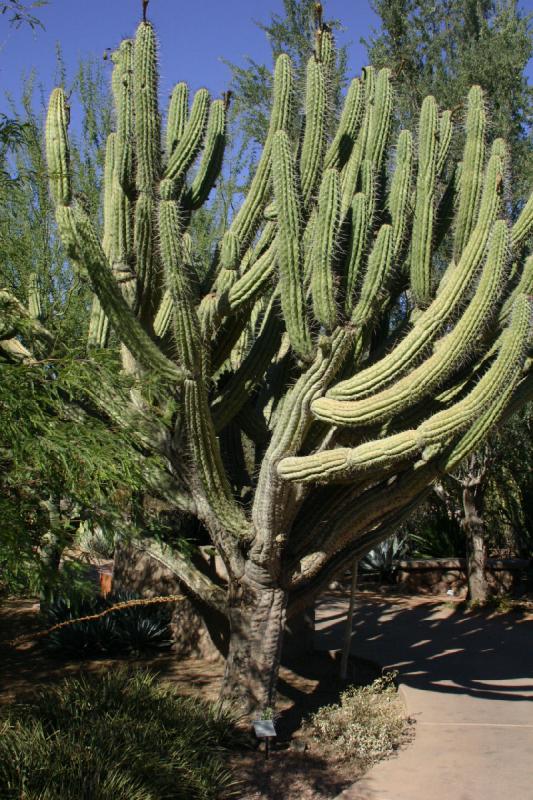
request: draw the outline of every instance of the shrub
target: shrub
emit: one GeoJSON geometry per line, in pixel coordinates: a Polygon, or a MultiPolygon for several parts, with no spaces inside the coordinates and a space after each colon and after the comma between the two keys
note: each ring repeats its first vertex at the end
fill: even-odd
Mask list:
{"type": "Polygon", "coordinates": [[[80,527],[75,541],[78,547],[84,552],[93,557],[108,559],[113,559],[115,547],[113,537],[110,533],[103,530],[101,526],[97,525],[92,527],[86,523],[80,527]]]}
{"type": "Polygon", "coordinates": [[[172,688],[156,685],[155,676],[143,671],[118,670],[108,674],[66,680],[56,687],[42,690],[30,705],[15,705],[0,718],[0,797],[5,800],[110,800],[211,800],[224,791],[226,796],[234,796],[236,788],[230,772],[224,766],[229,750],[241,743],[232,714],[221,706],[177,695],[172,688]]]}
{"type": "Polygon", "coordinates": [[[351,686],[341,694],[340,703],[322,707],[319,711],[312,715],[306,725],[308,731],[312,738],[327,750],[334,751],[340,758],[355,761],[359,767],[364,768],[391,754],[407,738],[408,724],[403,707],[399,700],[393,681],[395,674],[389,673],[368,686],[361,687],[351,686]]]}
{"type": "MultiPolygon", "coordinates": [[[[170,620],[171,616],[171,604],[135,606],[114,612],[98,619],[79,622],[53,632],[44,640],[48,648],[57,651],[62,651],[77,656],[97,655],[101,653],[136,653],[146,650],[168,648],[171,644],[170,620]]],[[[44,613],[47,626],[51,626],[64,621],[99,613],[120,602],[139,598],[138,594],[123,592],[108,595],[104,598],[100,596],[70,598],[59,598],[47,606],[44,613]]]]}

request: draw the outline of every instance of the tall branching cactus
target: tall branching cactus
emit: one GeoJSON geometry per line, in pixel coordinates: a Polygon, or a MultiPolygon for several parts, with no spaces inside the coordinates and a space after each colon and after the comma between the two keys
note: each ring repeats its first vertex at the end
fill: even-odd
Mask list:
{"type": "MultiPolygon", "coordinates": [[[[114,56],[113,89],[117,126],[107,146],[102,240],[73,192],[69,168],[68,109],[63,89],[55,89],[50,100],[46,147],[59,233],[75,268],[89,276],[95,295],[89,338],[91,347],[105,347],[110,328],[123,345],[124,366],[140,383],[129,408],[113,400],[113,387],[95,387],[93,402],[115,424],[129,425],[141,452],[161,455],[161,468],[146,470],[147,492],[158,495],[203,524],[225,563],[227,593],[206,567],[158,548],[156,556],[171,566],[188,590],[229,619],[230,636],[225,691],[246,694],[250,704],[271,705],[274,694],[284,619],[306,605],[337,571],[390,534],[441,473],[454,469],[500,418],[532,395],[530,348],[533,260],[526,249],[533,226],[532,198],[513,224],[506,216],[506,143],[487,141],[487,122],[482,90],[474,86],[468,96],[464,129],[429,96],[423,102],[417,131],[401,131],[393,140],[394,102],[390,72],[368,69],[350,84],[333,138],[335,112],[328,100],[335,44],[327,27],[320,24],[302,106],[294,101],[291,61],[281,54],[275,64],[270,128],[250,187],[221,242],[213,244],[213,263],[198,273],[195,264],[194,213],[205,204],[220,174],[226,136],[227,104],[200,88],[189,105],[189,88],[179,82],[172,95],[163,135],[158,104],[157,47],[152,24],[142,21],[134,40],[123,42],[114,56]],[[452,135],[465,137],[462,164],[448,162],[452,135]],[[150,393],[142,393],[144,376],[150,376],[150,393]]],[[[16,332],[31,358],[31,340],[47,343],[34,296],[27,311],[3,293],[3,350],[14,358],[16,332]]]]}

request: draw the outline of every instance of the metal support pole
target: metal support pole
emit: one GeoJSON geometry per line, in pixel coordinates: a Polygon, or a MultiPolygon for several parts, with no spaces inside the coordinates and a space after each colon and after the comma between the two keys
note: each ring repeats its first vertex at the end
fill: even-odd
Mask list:
{"type": "Polygon", "coordinates": [[[350,651],[352,632],[353,615],[355,604],[355,598],[357,586],[358,572],[358,559],[355,559],[352,566],[352,578],[348,612],[345,625],[345,629],[340,670],[340,676],[342,680],[346,680],[347,674],[348,659],[350,651]]]}

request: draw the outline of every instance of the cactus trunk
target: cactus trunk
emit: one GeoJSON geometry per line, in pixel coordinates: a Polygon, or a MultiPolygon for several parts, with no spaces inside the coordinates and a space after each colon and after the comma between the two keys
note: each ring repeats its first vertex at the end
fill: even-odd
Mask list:
{"type": "Polygon", "coordinates": [[[276,701],[276,690],[286,616],[287,596],[283,589],[247,585],[244,590],[239,586],[235,587],[233,601],[229,614],[230,637],[221,694],[224,699],[236,701],[246,710],[274,708],[276,701]]]}

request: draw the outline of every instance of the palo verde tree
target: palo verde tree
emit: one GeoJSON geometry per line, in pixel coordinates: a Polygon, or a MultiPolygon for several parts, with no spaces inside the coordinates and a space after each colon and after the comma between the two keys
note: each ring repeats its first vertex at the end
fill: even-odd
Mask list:
{"type": "MultiPolygon", "coordinates": [[[[447,159],[455,128],[449,111],[440,112],[432,96],[423,101],[416,132],[402,129],[396,141],[389,141],[394,102],[389,70],[368,68],[350,84],[334,135],[329,137],[331,107],[328,98],[334,43],[327,25],[317,25],[315,51],[308,62],[303,118],[294,119],[292,61],[283,53],[276,59],[269,126],[258,165],[245,198],[214,251],[206,279],[195,271],[190,221],[205,202],[218,174],[224,150],[226,103],[199,89],[189,109],[187,85],[178,83],[170,101],[164,136],[158,107],[156,41],[152,26],[144,17],[133,40],[124,41],[114,56],[113,87],[117,130],[109,136],[106,159],[102,242],[70,185],[67,98],[59,87],[51,95],[46,133],[48,165],[59,233],[77,270],[89,276],[95,295],[89,337],[91,350],[105,347],[110,328],[122,344],[123,366],[134,383],[128,401],[105,379],[91,389],[93,409],[113,427],[127,426],[139,444],[140,458],[160,457],[145,473],[146,486],[205,529],[226,567],[225,580],[197,561],[163,554],[187,589],[228,620],[229,637],[223,694],[242,697],[248,707],[273,705],[285,619],[305,607],[338,570],[382,541],[426,494],[436,478],[457,466],[496,422],[532,392],[533,380],[527,355],[530,338],[533,259],[524,249],[533,225],[533,197],[512,227],[505,218],[507,145],[499,138],[489,144],[483,92],[475,85],[468,94],[462,166],[457,170],[447,159]],[[437,286],[433,279],[432,260],[445,250],[449,265],[437,286]],[[406,298],[415,307],[405,320],[406,298]]],[[[46,329],[36,321],[35,301],[25,308],[3,293],[1,347],[6,357],[33,359],[33,346],[46,353],[46,329]]]]}

